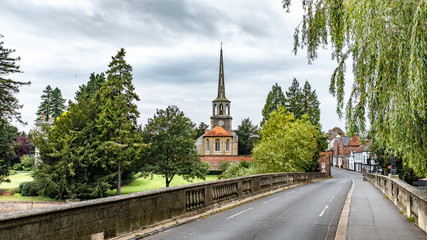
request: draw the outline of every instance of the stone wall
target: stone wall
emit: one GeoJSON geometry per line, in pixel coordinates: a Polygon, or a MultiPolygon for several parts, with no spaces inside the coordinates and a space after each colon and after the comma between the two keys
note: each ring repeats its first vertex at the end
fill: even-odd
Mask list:
{"type": "Polygon", "coordinates": [[[136,193],[62,205],[50,208],[34,209],[22,212],[11,213],[0,215],[0,233],[1,239],[7,239],[11,240],[24,239],[107,239],[141,229],[149,225],[169,219],[202,213],[208,210],[219,206],[230,201],[239,200],[289,185],[314,179],[325,178],[323,173],[277,173],[275,174],[266,174],[207,182],[148,191],[136,193]]]}
{"type": "Polygon", "coordinates": [[[252,156],[239,155],[235,156],[223,156],[225,155],[217,156],[209,156],[205,155],[207,156],[202,156],[201,159],[204,162],[208,163],[210,166],[209,170],[219,170],[220,164],[222,162],[237,162],[239,163],[243,161],[250,162],[252,162],[253,158],[252,156]]]}
{"type": "Polygon", "coordinates": [[[415,222],[423,231],[427,232],[427,192],[419,190],[415,187],[410,185],[403,181],[397,178],[392,178],[385,176],[373,174],[367,174],[367,179],[384,193],[400,210],[404,212],[406,216],[415,218],[415,222]]]}
{"type": "Polygon", "coordinates": [[[63,204],[65,204],[65,202],[38,202],[18,201],[0,201],[0,213],[4,213],[11,212],[28,210],[36,208],[42,208],[55,206],[63,204]]]}

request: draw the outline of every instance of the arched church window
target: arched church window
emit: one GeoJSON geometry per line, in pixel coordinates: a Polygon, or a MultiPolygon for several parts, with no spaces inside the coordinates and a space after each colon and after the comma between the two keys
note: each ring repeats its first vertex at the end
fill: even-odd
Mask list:
{"type": "Polygon", "coordinates": [[[217,110],[217,106],[218,105],[214,104],[213,111],[213,115],[218,115],[216,114],[217,110]]]}
{"type": "Polygon", "coordinates": [[[226,151],[229,152],[230,150],[230,141],[228,138],[226,141],[226,151]]]}
{"type": "Polygon", "coordinates": [[[219,115],[223,115],[223,106],[224,105],[220,104],[219,109],[219,115]]]}
{"type": "Polygon", "coordinates": [[[226,105],[227,115],[230,115],[230,105],[228,104],[226,105]]]}
{"type": "Polygon", "coordinates": [[[218,152],[220,151],[220,143],[219,139],[216,139],[215,142],[215,151],[218,152]]]}
{"type": "Polygon", "coordinates": [[[206,152],[210,152],[210,142],[207,138],[206,143],[206,152]]]}

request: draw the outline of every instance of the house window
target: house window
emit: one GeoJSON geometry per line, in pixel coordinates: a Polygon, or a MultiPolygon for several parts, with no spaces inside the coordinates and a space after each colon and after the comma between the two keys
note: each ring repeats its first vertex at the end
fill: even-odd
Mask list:
{"type": "Polygon", "coordinates": [[[219,139],[216,139],[215,142],[215,151],[218,152],[220,151],[220,143],[219,139]]]}
{"type": "Polygon", "coordinates": [[[230,141],[228,138],[226,141],[226,151],[229,152],[230,150],[230,141]]]}
{"type": "Polygon", "coordinates": [[[207,138],[206,143],[206,152],[210,152],[210,142],[207,138]]]}

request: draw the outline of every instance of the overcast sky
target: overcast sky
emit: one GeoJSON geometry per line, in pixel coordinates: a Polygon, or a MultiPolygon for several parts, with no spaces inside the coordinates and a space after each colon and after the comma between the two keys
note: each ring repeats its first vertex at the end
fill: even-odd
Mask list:
{"type": "Polygon", "coordinates": [[[21,111],[28,126],[16,125],[21,130],[29,131],[33,126],[42,92],[47,85],[60,88],[65,99],[73,100],[79,85],[87,83],[90,73],[105,72],[112,56],[122,47],[126,49],[126,61],[133,66],[133,82],[141,101],[137,103],[141,115],[139,123],[145,125],[148,118],[152,118],[157,109],[163,109],[170,105],[176,105],[195,123],[209,123],[211,114],[211,101],[216,98],[217,92],[220,44],[223,43],[226,96],[231,102],[231,114],[233,118],[233,129],[237,128],[243,118],[249,117],[256,125],[263,119],[261,113],[268,93],[276,81],[286,92],[295,76],[302,87],[306,79],[317,93],[320,102],[322,130],[326,131],[336,126],[344,129],[345,123],[339,120],[335,111],[337,102],[328,92],[330,76],[336,64],[327,51],[319,51],[319,57],[312,65],[308,65],[304,49],[296,56],[292,53],[293,31],[303,17],[299,0],[293,0],[290,14],[281,8],[281,0],[222,0],[72,0],[2,0],[0,11],[0,34],[4,35],[4,47],[16,49],[15,56],[21,56],[20,66],[23,73],[9,76],[14,80],[31,81],[31,85],[22,87],[18,96],[20,103],[24,105],[21,111]]]}

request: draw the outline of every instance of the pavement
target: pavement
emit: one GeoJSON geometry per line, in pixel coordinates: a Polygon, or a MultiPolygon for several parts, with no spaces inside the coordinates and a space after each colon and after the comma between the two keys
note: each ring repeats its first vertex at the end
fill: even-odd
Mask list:
{"type": "Polygon", "coordinates": [[[389,240],[400,239],[404,240],[419,239],[427,240],[427,234],[412,222],[408,222],[405,215],[401,214],[399,209],[388,199],[386,199],[384,194],[372,184],[370,182],[362,180],[362,176],[354,178],[354,188],[351,200],[349,216],[348,222],[347,237],[348,240],[359,239],[367,240],[374,239],[385,239],[389,240]]]}

